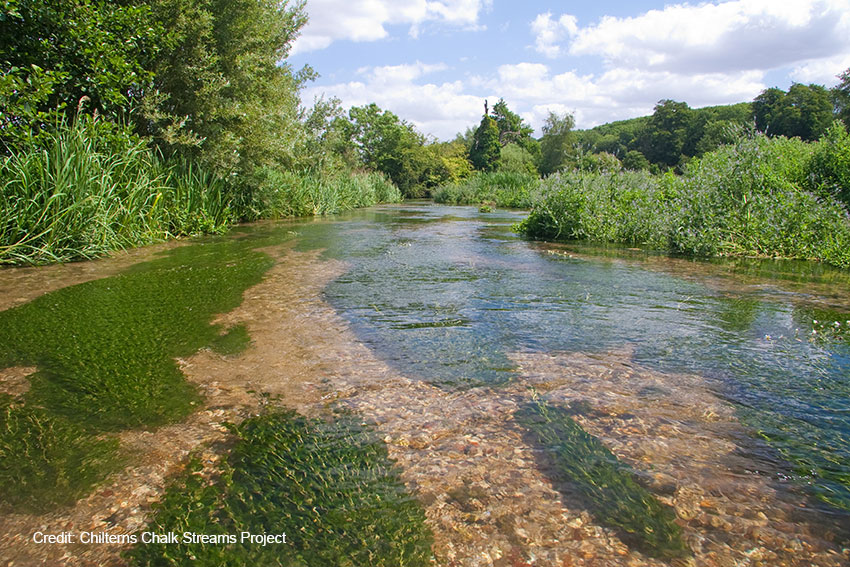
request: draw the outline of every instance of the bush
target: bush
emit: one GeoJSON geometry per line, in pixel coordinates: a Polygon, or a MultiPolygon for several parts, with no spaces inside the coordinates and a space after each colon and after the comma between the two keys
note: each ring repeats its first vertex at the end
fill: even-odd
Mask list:
{"type": "Polygon", "coordinates": [[[826,133],[815,146],[812,157],[807,165],[805,179],[807,187],[820,196],[833,198],[841,202],[846,208],[850,208],[850,137],[844,124],[836,120],[826,133]]]}
{"type": "Polygon", "coordinates": [[[803,188],[812,183],[813,171],[824,172],[822,179],[839,179],[847,134],[837,128],[817,146],[796,139],[768,138],[763,135],[741,135],[735,144],[725,146],[689,163],[680,177],[669,174],[653,176],[640,172],[566,172],[547,178],[533,194],[533,211],[517,229],[532,237],[548,239],[581,239],[618,242],[698,256],[728,255],[795,258],[820,260],[842,267],[850,267],[850,220],[845,209],[832,198],[833,190],[822,190],[819,197],[803,188]]]}
{"type": "Polygon", "coordinates": [[[536,175],[520,172],[499,171],[487,173],[477,173],[462,183],[443,186],[434,192],[433,197],[436,202],[447,204],[479,204],[487,202],[494,203],[498,206],[510,208],[529,208],[531,204],[530,196],[531,190],[539,184],[539,180],[536,175]]]}

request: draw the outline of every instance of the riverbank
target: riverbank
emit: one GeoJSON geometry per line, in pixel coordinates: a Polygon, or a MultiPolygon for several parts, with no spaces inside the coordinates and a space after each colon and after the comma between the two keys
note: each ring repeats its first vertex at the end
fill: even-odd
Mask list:
{"type": "Polygon", "coordinates": [[[0,265],[44,264],[96,258],[114,251],[192,235],[224,233],[239,221],[327,215],[376,204],[401,201],[401,193],[384,175],[369,172],[309,170],[283,171],[268,168],[258,172],[251,192],[233,186],[233,180],[220,179],[199,165],[180,158],[164,159],[151,148],[148,141],[98,119],[81,117],[16,148],[9,156],[0,156],[0,265]]]}

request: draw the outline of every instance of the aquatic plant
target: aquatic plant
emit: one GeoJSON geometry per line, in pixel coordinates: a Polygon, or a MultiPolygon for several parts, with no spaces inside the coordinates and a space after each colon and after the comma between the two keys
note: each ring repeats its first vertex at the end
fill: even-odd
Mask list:
{"type": "Polygon", "coordinates": [[[0,396],[0,482],[5,488],[0,499],[0,510],[12,509],[37,512],[68,504],[85,494],[90,487],[120,465],[117,439],[101,439],[88,434],[85,430],[69,420],[55,416],[40,408],[26,406],[8,396],[0,396]]]}
{"type": "Polygon", "coordinates": [[[29,377],[31,388],[17,400],[6,400],[2,409],[7,413],[0,434],[2,457],[0,483],[16,488],[0,495],[0,503],[13,504],[26,502],[29,507],[46,506],[57,501],[53,490],[43,491],[53,483],[58,487],[71,483],[76,487],[65,495],[64,502],[69,502],[102,477],[108,467],[85,465],[85,461],[103,461],[103,452],[114,446],[95,441],[100,433],[135,427],[154,426],[182,419],[196,408],[200,399],[195,388],[186,381],[175,360],[209,346],[231,354],[247,346],[249,339],[243,326],[227,330],[209,323],[215,315],[238,307],[245,289],[259,282],[273,261],[265,254],[251,250],[252,242],[239,238],[177,248],[165,257],[136,266],[118,275],[62,289],[0,313],[0,366],[37,366],[37,372],[29,377]],[[36,462],[40,473],[30,474],[36,462]]]}
{"type": "Polygon", "coordinates": [[[679,557],[689,554],[672,510],[664,506],[645,488],[636,481],[632,472],[596,438],[586,432],[572,418],[569,410],[554,406],[540,399],[527,404],[516,413],[515,419],[526,431],[532,443],[543,448],[543,464],[556,482],[562,483],[568,494],[577,494],[600,523],[616,530],[624,542],[652,556],[663,558],[679,557]]]}
{"type": "Polygon", "coordinates": [[[421,507],[407,492],[383,444],[372,429],[362,425],[354,416],[339,415],[332,421],[305,418],[290,411],[273,410],[230,428],[237,440],[227,459],[209,476],[196,460],[168,489],[146,531],[158,533],[239,534],[286,534],[286,542],[263,546],[245,541],[216,545],[180,541],[176,544],[139,544],[127,554],[132,564],[141,566],[166,565],[258,565],[339,566],[412,567],[431,564],[430,537],[421,507]]]}

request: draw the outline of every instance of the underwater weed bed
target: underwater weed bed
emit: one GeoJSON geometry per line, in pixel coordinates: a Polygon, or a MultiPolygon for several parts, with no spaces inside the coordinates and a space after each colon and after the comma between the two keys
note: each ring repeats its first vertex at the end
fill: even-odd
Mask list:
{"type": "Polygon", "coordinates": [[[556,482],[562,483],[586,502],[588,508],[600,523],[616,530],[623,541],[652,556],[663,558],[681,557],[689,554],[672,509],[664,506],[645,488],[636,482],[630,470],[624,465],[596,438],[586,432],[573,420],[568,411],[541,401],[533,401],[524,406],[515,416],[518,423],[526,428],[532,442],[544,449],[542,460],[556,482]]]}
{"type": "Polygon", "coordinates": [[[276,410],[247,420],[231,429],[237,440],[228,457],[212,475],[204,475],[197,461],[170,486],[146,530],[157,533],[232,535],[238,540],[242,531],[254,534],[286,534],[286,542],[264,546],[240,541],[215,545],[197,543],[139,544],[127,554],[135,566],[165,565],[234,566],[257,565],[339,566],[412,567],[430,564],[431,537],[421,507],[407,492],[384,445],[370,428],[362,426],[353,416],[341,415],[331,422],[302,417],[290,411],[276,410]]]}
{"type": "Polygon", "coordinates": [[[249,338],[244,328],[223,329],[209,323],[216,314],[226,312],[241,304],[243,290],[258,282],[274,262],[268,255],[250,250],[250,244],[232,240],[178,248],[163,258],[135,266],[122,274],[61,289],[0,313],[0,367],[35,366],[38,371],[28,376],[29,389],[1,400],[3,416],[0,427],[0,483],[17,487],[0,495],[0,506],[35,510],[73,502],[117,465],[116,442],[99,440],[100,434],[139,427],[152,427],[181,420],[198,407],[200,398],[195,388],[186,381],[175,360],[207,346],[228,354],[247,347],[249,338]]]}

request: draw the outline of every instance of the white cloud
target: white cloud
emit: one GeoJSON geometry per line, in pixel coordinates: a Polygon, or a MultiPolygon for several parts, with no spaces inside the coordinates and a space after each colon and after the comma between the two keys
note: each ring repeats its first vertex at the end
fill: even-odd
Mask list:
{"type": "Polygon", "coordinates": [[[551,11],[544,14],[539,14],[531,24],[531,29],[535,36],[535,50],[550,58],[555,58],[560,54],[561,50],[558,42],[562,41],[565,37],[574,35],[578,30],[577,20],[574,16],[567,14],[561,16],[556,20],[553,21],[551,11]]]}
{"type": "MultiPolygon", "coordinates": [[[[651,10],[636,17],[626,18],[605,17],[595,25],[567,31],[548,43],[537,34],[537,43],[552,53],[566,51],[557,42],[569,36],[568,52],[573,55],[600,55],[608,67],[631,68],[682,73],[709,73],[775,69],[832,56],[837,52],[850,53],[850,4],[845,0],[796,0],[792,2],[779,2],[775,0],[737,0],[718,4],[708,3],[697,5],[684,4],[668,5],[662,10],[651,10]]],[[[548,14],[542,14],[534,22],[553,22],[548,14]]]]}
{"type": "Polygon", "coordinates": [[[580,75],[572,71],[553,74],[546,65],[533,62],[499,66],[496,76],[489,79],[478,79],[476,84],[479,88],[497,92],[506,99],[511,107],[520,109],[531,124],[539,129],[549,110],[559,113],[570,112],[575,115],[577,127],[585,128],[607,122],[651,113],[656,101],[667,98],[687,101],[692,107],[735,103],[753,98],[764,89],[763,73],[756,71],[746,71],[734,73],[702,73],[682,76],[668,71],[644,71],[632,69],[610,69],[598,76],[592,74],[580,75]]]}
{"type": "Polygon", "coordinates": [[[392,112],[416,126],[422,132],[444,140],[453,138],[458,132],[479,121],[483,111],[483,97],[468,93],[462,81],[417,83],[428,74],[446,70],[446,65],[417,62],[413,64],[362,68],[357,71],[363,80],[305,89],[301,99],[306,101],[322,94],[339,97],[347,107],[376,103],[381,108],[392,112]]]}
{"type": "MultiPolygon", "coordinates": [[[[476,77],[451,76],[455,70],[445,65],[417,62],[404,65],[366,67],[358,70],[353,81],[307,89],[304,100],[322,92],[341,98],[347,106],[374,103],[415,124],[423,132],[445,140],[480,121],[485,97],[493,104],[500,96],[539,132],[548,111],[573,113],[579,128],[651,113],[657,101],[668,98],[686,102],[693,107],[734,103],[751,100],[767,87],[766,78],[782,70],[789,80],[835,85],[835,75],[850,67],[850,3],[845,0],[733,0],[725,3],[677,4],[629,18],[606,17],[583,28],[573,15],[539,14],[530,25],[535,44],[526,62],[502,65],[490,70],[479,66],[476,77]],[[566,55],[592,57],[602,62],[592,72],[572,70],[566,55]],[[544,64],[536,53],[554,59],[544,64]]],[[[349,18],[359,15],[364,21],[357,38],[385,38],[384,24],[405,22],[414,27],[430,20],[459,25],[475,25],[485,0],[401,0],[392,4],[387,0],[372,0],[340,5],[333,17],[345,23],[340,29],[322,36],[320,27],[304,37],[317,45],[343,37],[355,39],[354,31],[345,31],[349,18]]],[[[318,22],[327,26],[331,15],[318,22]]],[[[333,0],[323,0],[325,5],[337,5],[333,0]]]]}
{"type": "Polygon", "coordinates": [[[789,75],[794,81],[802,83],[812,83],[821,84],[831,87],[835,85],[839,82],[837,75],[850,67],[850,52],[832,57],[808,61],[796,66],[789,75]]]}
{"type": "Polygon", "coordinates": [[[479,13],[491,5],[492,0],[311,0],[307,5],[309,21],[293,45],[291,55],[326,48],[339,39],[359,42],[380,40],[389,36],[385,26],[394,24],[409,25],[409,34],[414,37],[418,36],[421,25],[427,22],[440,22],[455,26],[472,29],[480,29],[478,22],[479,13]]]}

